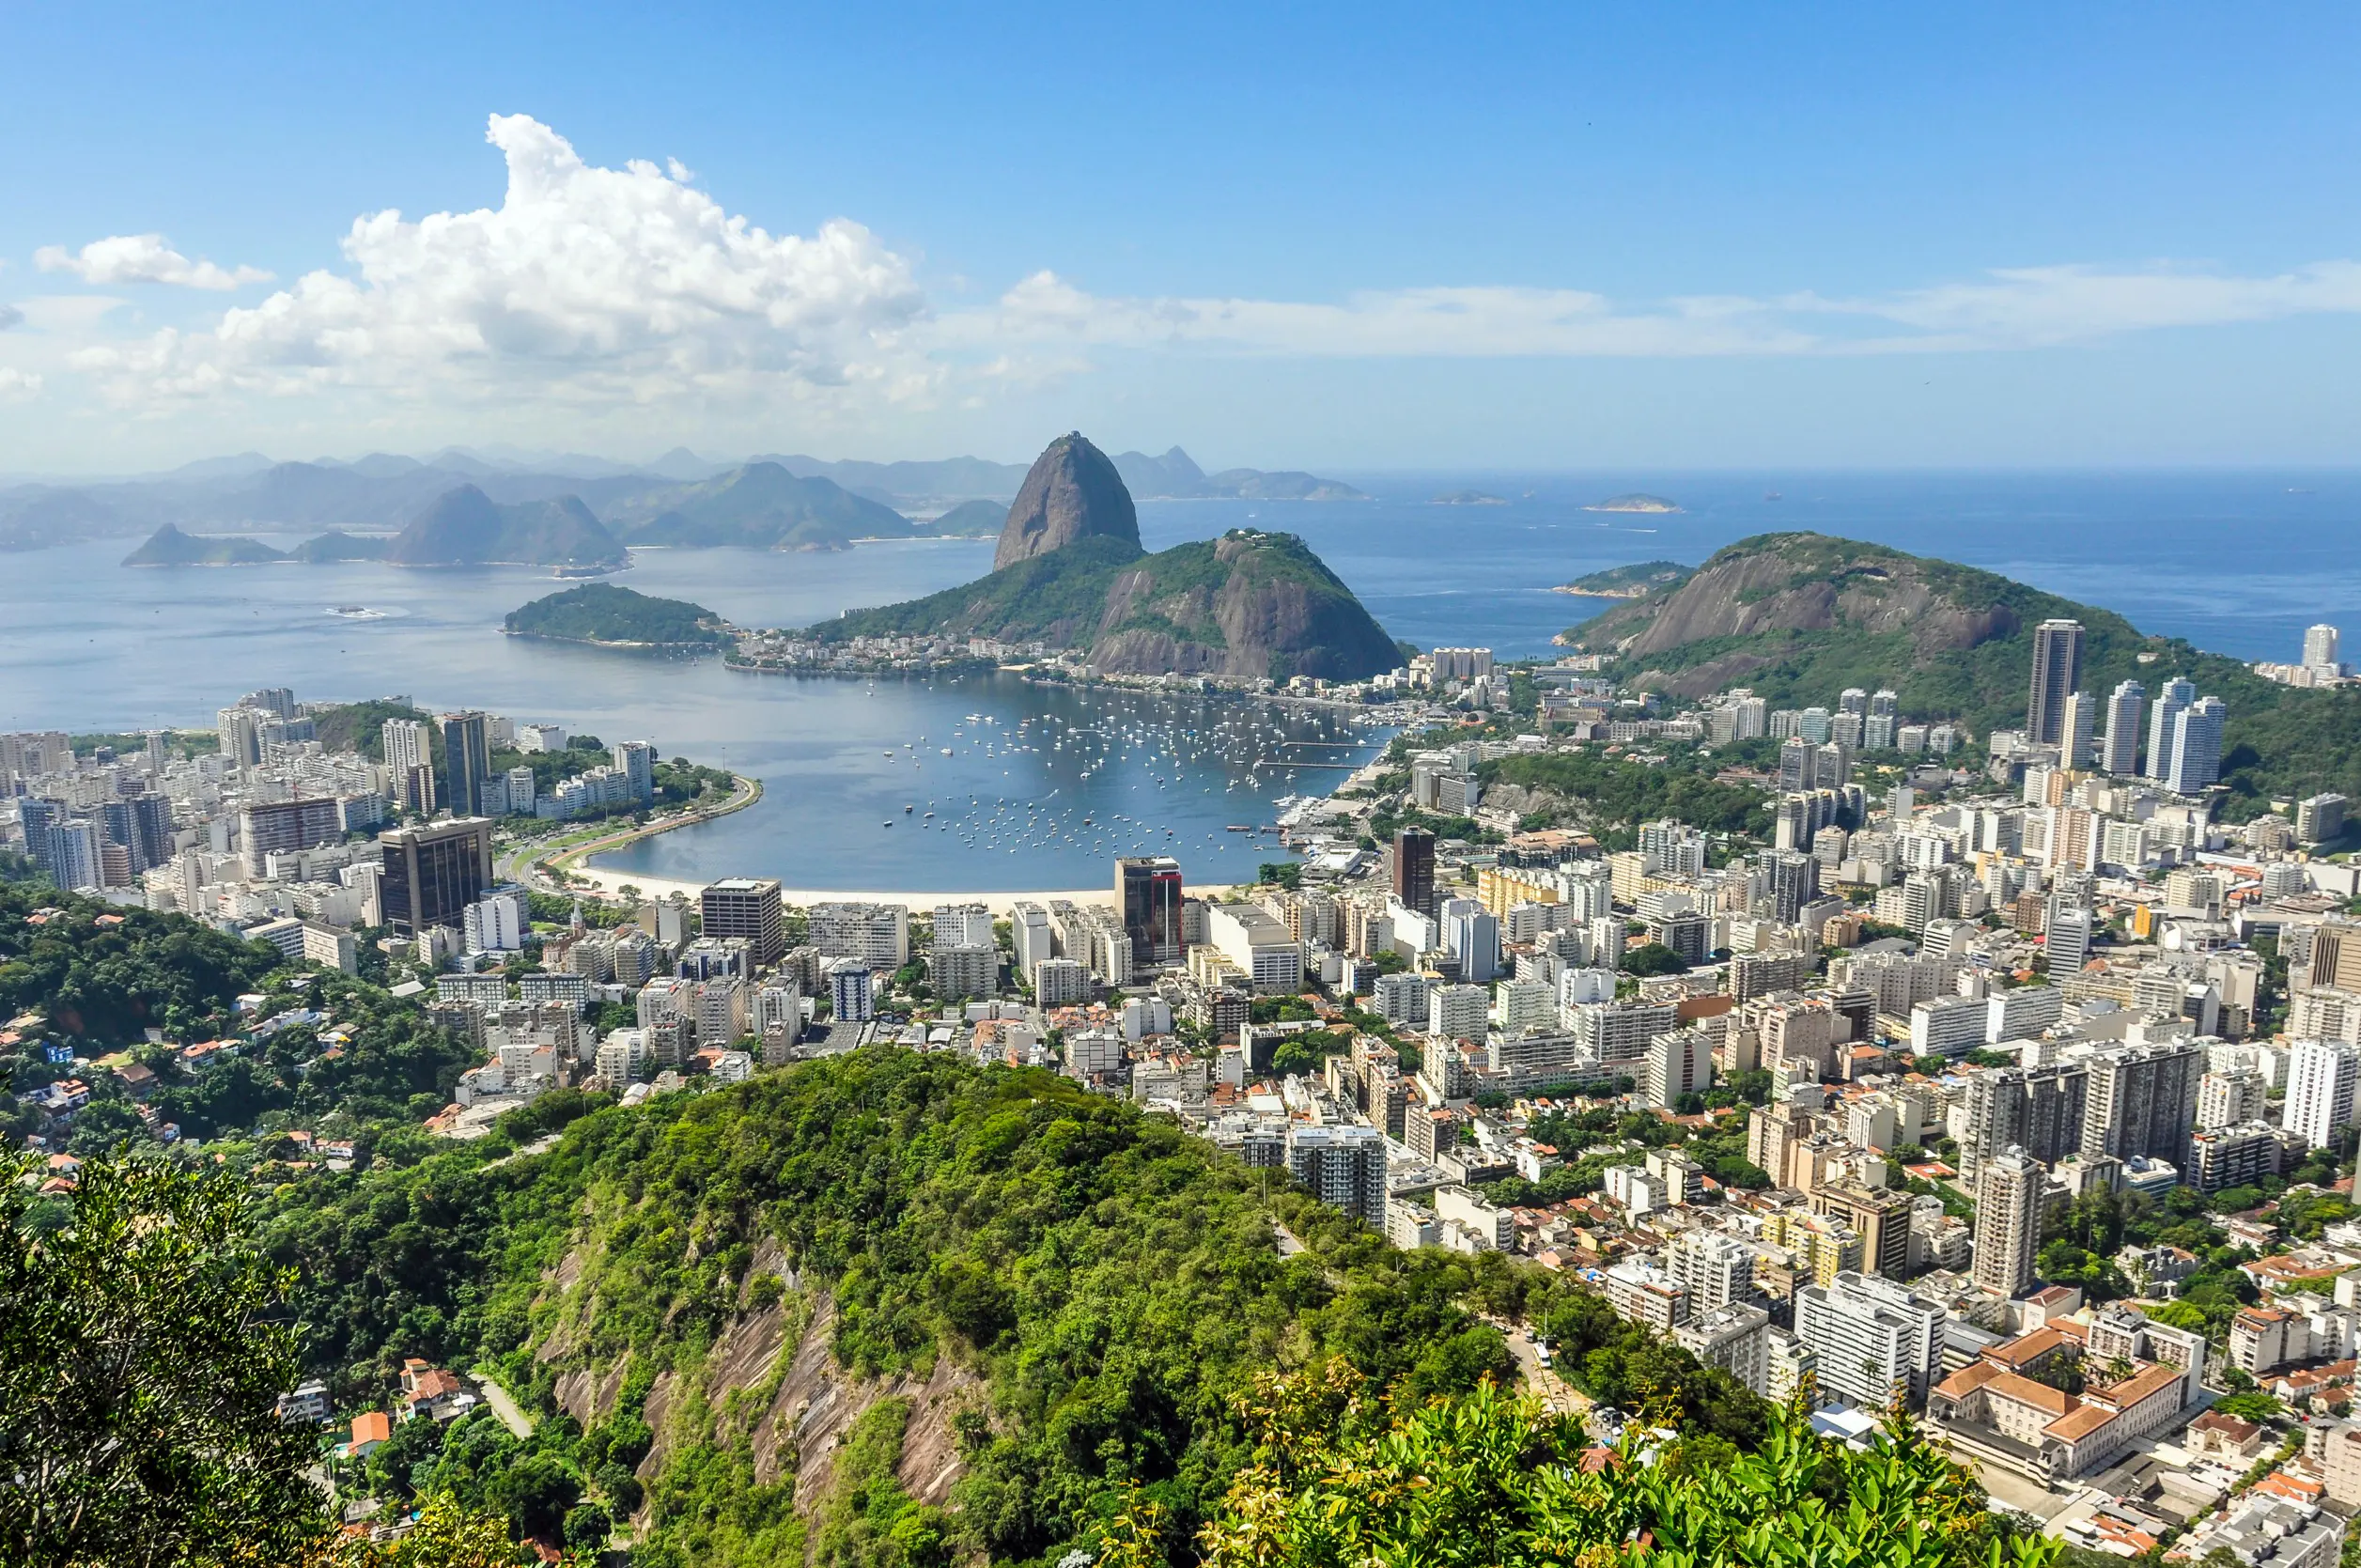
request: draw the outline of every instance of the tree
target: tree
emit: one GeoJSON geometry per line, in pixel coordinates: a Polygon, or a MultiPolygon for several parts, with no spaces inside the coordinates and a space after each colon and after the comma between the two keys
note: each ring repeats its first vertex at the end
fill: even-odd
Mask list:
{"type": "Polygon", "coordinates": [[[314,1435],[277,1419],[276,1399],[298,1382],[295,1331],[279,1316],[293,1286],[292,1273],[272,1268],[249,1237],[247,1197],[228,1173],[189,1172],[149,1159],[86,1160],[64,1226],[38,1231],[22,1223],[34,1201],[22,1158],[0,1166],[0,1473],[14,1473],[18,1484],[0,1486],[0,1559],[17,1564],[192,1565],[294,1560],[326,1529],[318,1497],[303,1474],[317,1453],[314,1435]]]}

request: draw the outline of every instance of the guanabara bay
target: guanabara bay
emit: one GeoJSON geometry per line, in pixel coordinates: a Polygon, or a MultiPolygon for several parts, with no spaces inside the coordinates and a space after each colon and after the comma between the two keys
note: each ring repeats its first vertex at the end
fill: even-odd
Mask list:
{"type": "Polygon", "coordinates": [[[2352,8],[1816,8],[1175,6],[10,7],[0,49],[0,1568],[2361,1568],[2361,684],[2340,631],[2361,617],[2352,8]]]}

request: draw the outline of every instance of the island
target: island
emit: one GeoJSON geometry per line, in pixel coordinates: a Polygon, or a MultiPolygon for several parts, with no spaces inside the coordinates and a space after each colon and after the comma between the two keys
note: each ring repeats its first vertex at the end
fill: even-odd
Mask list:
{"type": "Polygon", "coordinates": [[[1694,568],[1668,560],[1657,560],[1608,568],[1591,573],[1556,587],[1553,591],[1577,597],[1626,599],[1640,598],[1654,591],[1677,587],[1694,573],[1694,568]]]}
{"type": "Polygon", "coordinates": [[[122,566],[141,567],[200,566],[210,567],[280,564],[289,559],[287,553],[248,536],[191,536],[168,521],[122,562],[122,566]]]}
{"type": "Polygon", "coordinates": [[[507,614],[503,629],[505,635],[629,650],[698,654],[716,651],[732,641],[726,623],[712,611],[691,602],[650,596],[610,583],[590,582],[535,600],[507,614]]]}
{"type": "Polygon", "coordinates": [[[1431,499],[1430,505],[1477,505],[1493,506],[1510,505],[1506,498],[1473,489],[1462,489],[1440,494],[1431,499]]]}
{"type": "Polygon", "coordinates": [[[1610,513],[1628,513],[1656,515],[1680,513],[1683,509],[1675,503],[1666,498],[1640,492],[1632,492],[1616,496],[1584,507],[1586,511],[1610,513]]]}

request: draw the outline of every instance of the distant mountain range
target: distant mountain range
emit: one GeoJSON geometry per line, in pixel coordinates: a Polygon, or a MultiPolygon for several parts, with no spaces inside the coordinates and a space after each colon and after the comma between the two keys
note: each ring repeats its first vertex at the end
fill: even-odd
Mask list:
{"type": "MultiPolygon", "coordinates": [[[[132,565],[200,564],[181,558],[238,555],[237,562],[384,559],[403,565],[451,565],[507,559],[530,535],[536,566],[620,559],[605,543],[835,550],[862,538],[987,536],[998,532],[1028,467],[972,458],[891,463],[827,461],[801,456],[762,457],[741,464],[718,463],[681,447],[638,468],[576,455],[487,454],[451,448],[425,459],[378,453],[353,461],[276,462],[253,453],[202,460],[164,474],[83,483],[37,482],[0,487],[0,551],[34,549],[101,538],[154,536],[169,525],[183,540],[153,536],[132,565]],[[393,545],[371,536],[403,535],[463,488],[478,497],[456,523],[448,514],[422,536],[439,545],[393,545]],[[567,504],[581,508],[562,529],[519,524],[481,509],[567,504]],[[207,541],[256,532],[296,533],[326,531],[290,552],[270,545],[214,551],[207,541]],[[585,516],[611,538],[604,542],[582,526],[585,516]]],[[[1142,497],[1331,500],[1361,498],[1351,487],[1306,474],[1232,470],[1208,476],[1177,446],[1158,458],[1126,452],[1112,461],[1142,497]]]]}

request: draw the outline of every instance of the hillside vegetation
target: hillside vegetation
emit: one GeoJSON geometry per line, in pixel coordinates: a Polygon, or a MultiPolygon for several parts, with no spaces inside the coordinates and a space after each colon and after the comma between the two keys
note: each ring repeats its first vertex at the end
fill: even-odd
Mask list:
{"type": "Polygon", "coordinates": [[[714,647],[729,640],[714,612],[691,602],[649,596],[608,582],[585,583],[528,603],[506,615],[503,628],[511,635],[559,640],[633,645],[714,647]]]}
{"type": "Polygon", "coordinates": [[[2203,652],[2183,640],[2146,634],[2111,611],[2065,599],[1992,572],[1858,541],[1797,533],[1759,536],[1719,550],[1689,579],[1608,611],[1564,634],[1581,647],[1620,654],[1624,679],[1689,698],[1747,685],[1777,706],[1831,705],[1845,687],[1895,690],[1904,714],[1962,721],[1978,737],[2025,722],[2033,626],[2053,616],[2075,619],[2085,627],[2083,688],[2103,694],[2125,679],[2139,680],[2152,698],[2164,680],[2182,675],[2229,706],[2223,766],[2231,818],[2256,815],[2271,799],[2330,789],[2361,792],[2361,691],[2304,691],[2263,680],[2237,660],[2203,652]]]}
{"type": "Polygon", "coordinates": [[[1087,648],[1095,664],[1119,672],[1204,674],[1245,679],[1302,675],[1347,680],[1399,666],[1401,655],[1348,588],[1296,536],[1235,529],[1217,540],[1192,541],[1149,556],[1127,539],[1093,536],[1016,563],[972,583],[888,608],[858,611],[811,629],[819,637],[943,634],[1087,648]]]}

